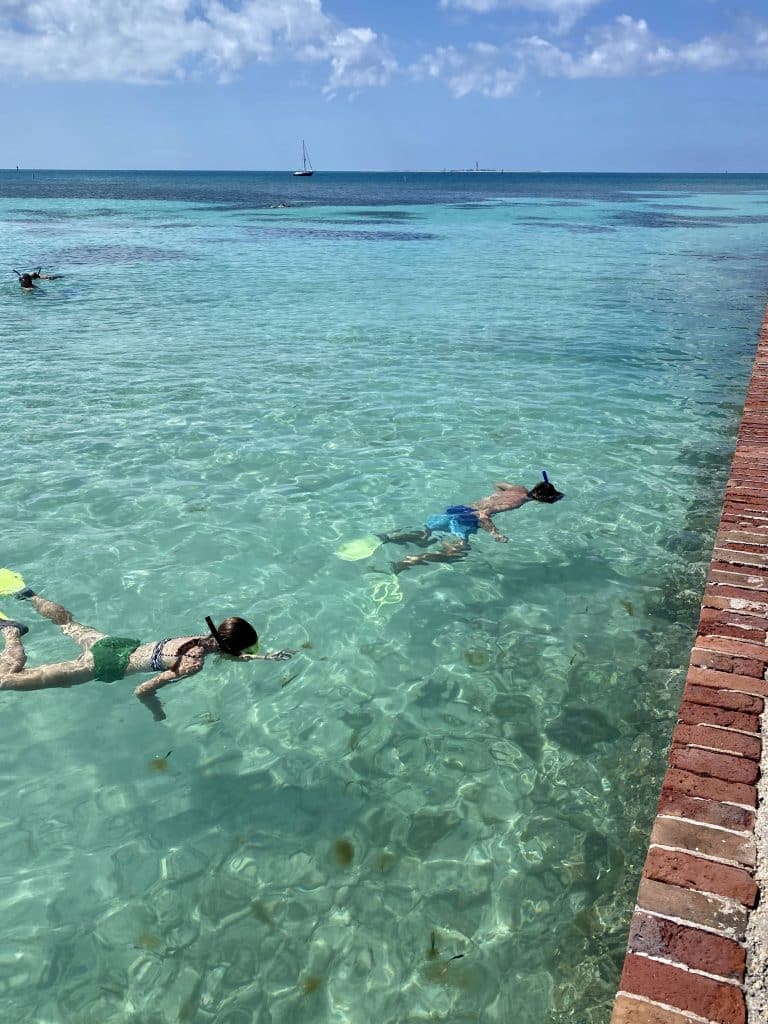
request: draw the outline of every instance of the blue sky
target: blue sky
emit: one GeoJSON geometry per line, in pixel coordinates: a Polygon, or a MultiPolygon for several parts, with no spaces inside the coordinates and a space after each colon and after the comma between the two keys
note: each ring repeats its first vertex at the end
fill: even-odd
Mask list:
{"type": "Polygon", "coordinates": [[[281,169],[296,165],[304,137],[317,170],[434,169],[480,166],[524,170],[768,171],[768,0],[399,0],[375,3],[341,0],[0,0],[0,74],[3,80],[3,130],[0,134],[0,166],[78,168],[281,169]]]}

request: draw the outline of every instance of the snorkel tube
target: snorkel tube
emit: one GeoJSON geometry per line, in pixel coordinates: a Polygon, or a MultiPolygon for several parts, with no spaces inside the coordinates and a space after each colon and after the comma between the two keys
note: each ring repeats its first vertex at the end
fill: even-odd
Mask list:
{"type": "Polygon", "coordinates": [[[222,638],[210,616],[206,616],[205,621],[211,634],[216,641],[220,649],[225,653],[235,657],[237,656],[226,641],[222,638]]]}

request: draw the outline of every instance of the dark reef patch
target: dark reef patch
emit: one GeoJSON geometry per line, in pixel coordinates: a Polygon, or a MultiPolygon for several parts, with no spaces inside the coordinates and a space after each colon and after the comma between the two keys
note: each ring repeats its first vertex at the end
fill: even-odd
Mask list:
{"type": "Polygon", "coordinates": [[[86,245],[59,250],[55,255],[57,263],[76,265],[157,262],[174,262],[196,258],[180,250],[164,249],[146,246],[116,245],[86,245]]]}
{"type": "Polygon", "coordinates": [[[654,228],[717,228],[740,224],[768,224],[768,215],[730,215],[698,217],[681,214],[664,213],[653,210],[643,210],[639,211],[621,210],[612,214],[612,219],[624,226],[654,228]]]}
{"type": "Polygon", "coordinates": [[[425,232],[389,231],[355,231],[302,227],[286,227],[260,227],[247,232],[255,237],[268,238],[319,239],[330,241],[424,241],[434,240],[440,236],[425,232]]]}

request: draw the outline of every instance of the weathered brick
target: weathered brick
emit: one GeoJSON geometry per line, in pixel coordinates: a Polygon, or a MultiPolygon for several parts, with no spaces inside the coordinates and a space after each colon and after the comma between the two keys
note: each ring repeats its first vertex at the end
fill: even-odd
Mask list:
{"type": "Polygon", "coordinates": [[[739,942],[743,941],[749,919],[749,910],[734,900],[698,892],[694,889],[683,889],[650,879],[641,878],[637,894],[637,904],[640,909],[659,914],[705,928],[711,928],[739,942]]]}
{"type": "Polygon", "coordinates": [[[704,608],[700,617],[697,634],[703,636],[719,636],[761,644],[765,643],[767,634],[764,622],[754,617],[742,616],[729,611],[718,614],[717,610],[712,608],[704,608]]]}
{"type": "Polygon", "coordinates": [[[722,708],[689,702],[684,700],[680,706],[678,717],[679,721],[686,724],[719,726],[755,734],[759,733],[759,717],[755,714],[747,714],[722,708]]]}
{"type": "Polygon", "coordinates": [[[670,789],[688,796],[736,804],[748,808],[755,808],[757,804],[757,791],[755,787],[745,784],[729,782],[709,777],[701,776],[685,770],[669,767],[663,781],[663,789],[670,789]]]}
{"type": "Polygon", "coordinates": [[[691,796],[671,788],[666,788],[661,791],[656,814],[672,815],[718,826],[741,832],[754,833],[754,813],[746,808],[718,801],[691,796]]]}
{"type": "Polygon", "coordinates": [[[747,614],[762,616],[768,615],[768,602],[765,596],[751,589],[742,589],[732,586],[710,583],[705,588],[703,598],[703,604],[708,607],[719,608],[728,608],[741,611],[747,614]]]}
{"type": "Polygon", "coordinates": [[[691,1017],[658,1005],[620,993],[615,1000],[610,1024],[692,1024],[691,1017]]]}
{"type": "Polygon", "coordinates": [[[637,912],[632,919],[629,936],[629,948],[632,952],[645,954],[672,961],[685,966],[724,978],[742,981],[745,973],[746,954],[743,946],[733,940],[659,917],[637,912]]]}
{"type": "Polygon", "coordinates": [[[730,565],[751,566],[762,568],[768,568],[768,554],[763,554],[753,551],[738,550],[734,548],[716,547],[713,552],[713,561],[722,562],[730,565]]]}
{"type": "MultiPolygon", "coordinates": [[[[756,484],[745,486],[735,486],[729,483],[726,489],[726,493],[729,499],[733,500],[740,497],[760,499],[766,499],[768,502],[768,488],[762,487],[756,484]]],[[[754,437],[762,437],[768,439],[768,429],[758,429],[752,428],[747,424],[741,435],[742,438],[751,436],[754,437]]]]}
{"type": "Polygon", "coordinates": [[[738,580],[749,579],[753,577],[765,577],[765,570],[761,567],[740,565],[732,562],[726,562],[719,560],[715,560],[710,563],[710,573],[721,573],[735,576],[738,580]]]}
{"type": "Polygon", "coordinates": [[[689,670],[686,677],[687,682],[695,685],[706,686],[723,689],[730,689],[762,696],[768,696],[768,681],[735,673],[720,672],[693,665],[689,670]]]}
{"type": "Polygon", "coordinates": [[[742,692],[711,687],[704,687],[693,684],[687,683],[684,688],[683,698],[686,702],[703,704],[714,707],[756,715],[760,715],[764,707],[764,701],[760,697],[742,692]]]}
{"type": "Polygon", "coordinates": [[[746,1006],[742,990],[736,985],[718,981],[671,966],[649,958],[631,953],[626,958],[619,988],[625,992],[643,996],[682,1010],[698,1014],[706,1020],[724,1024],[746,1024],[746,1006]]]}
{"type": "Polygon", "coordinates": [[[737,660],[730,655],[699,648],[694,648],[691,655],[690,664],[699,667],[717,671],[723,674],[732,674],[734,671],[734,662],[737,660]]]}
{"type": "Polygon", "coordinates": [[[733,661],[733,674],[739,674],[758,679],[764,679],[765,665],[755,660],[734,658],[733,661]]]}
{"type": "Polygon", "coordinates": [[[762,531],[751,531],[723,530],[718,533],[718,542],[726,546],[730,543],[742,543],[760,545],[768,545],[768,530],[762,531]]]}
{"type": "Polygon", "coordinates": [[[739,529],[757,529],[762,527],[768,523],[768,513],[746,512],[743,508],[735,509],[726,503],[723,508],[723,512],[721,516],[721,524],[730,526],[739,529]]]}
{"type": "Polygon", "coordinates": [[[697,637],[696,647],[727,654],[737,657],[753,659],[760,661],[764,664],[768,664],[768,646],[718,637],[697,637]]]}
{"type": "Polygon", "coordinates": [[[610,1024],[692,1024],[692,1017],[652,1003],[647,1002],[643,999],[634,997],[619,993],[614,1003],[610,1024]]]}
{"type": "Polygon", "coordinates": [[[685,850],[693,854],[719,858],[747,868],[754,868],[756,861],[756,844],[753,837],[741,836],[702,824],[683,821],[673,818],[658,817],[654,824],[650,841],[654,845],[685,850]]]}
{"type": "Polygon", "coordinates": [[[711,568],[708,574],[707,583],[754,591],[756,593],[768,593],[768,577],[756,574],[745,575],[711,568]]]}
{"type": "Polygon", "coordinates": [[[744,542],[723,543],[718,540],[715,545],[715,551],[721,550],[727,555],[733,552],[740,554],[747,554],[764,555],[768,553],[764,544],[759,544],[744,542]]]}
{"type": "Polygon", "coordinates": [[[678,725],[674,730],[672,740],[673,744],[703,747],[744,757],[759,762],[761,757],[762,745],[761,737],[750,736],[731,730],[700,726],[678,725]]]}
{"type": "Polygon", "coordinates": [[[755,785],[759,776],[759,766],[755,761],[728,754],[709,751],[694,747],[674,745],[670,750],[669,761],[671,766],[703,776],[711,777],[725,781],[755,785]]]}
{"type": "Polygon", "coordinates": [[[741,868],[725,865],[686,853],[652,848],[648,854],[642,874],[649,879],[706,893],[714,894],[736,900],[749,908],[754,907],[757,899],[757,886],[749,872],[741,868]]]}

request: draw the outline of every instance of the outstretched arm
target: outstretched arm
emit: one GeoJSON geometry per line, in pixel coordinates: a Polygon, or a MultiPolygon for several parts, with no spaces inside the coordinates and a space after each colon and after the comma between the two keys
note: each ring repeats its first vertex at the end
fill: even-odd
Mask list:
{"type": "Polygon", "coordinates": [[[204,662],[202,658],[182,657],[175,667],[162,672],[138,686],[134,691],[135,696],[150,709],[156,721],[163,721],[166,717],[160,701],[156,694],[157,690],[181,679],[194,675],[202,669],[204,662]]]}
{"type": "Polygon", "coordinates": [[[491,516],[486,512],[478,511],[479,527],[490,533],[494,540],[503,543],[508,542],[508,537],[500,532],[492,521],[491,516]]]}

